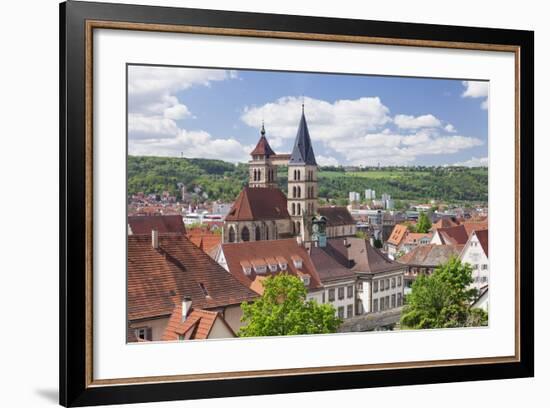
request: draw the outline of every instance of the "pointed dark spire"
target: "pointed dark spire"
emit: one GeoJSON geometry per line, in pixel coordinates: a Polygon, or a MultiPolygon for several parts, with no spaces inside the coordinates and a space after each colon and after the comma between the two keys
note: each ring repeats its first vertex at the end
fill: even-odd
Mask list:
{"type": "Polygon", "coordinates": [[[304,104],[302,104],[302,115],[300,121],[299,126],[290,160],[289,161],[289,165],[317,165],[309,133],[304,111],[304,104]]]}

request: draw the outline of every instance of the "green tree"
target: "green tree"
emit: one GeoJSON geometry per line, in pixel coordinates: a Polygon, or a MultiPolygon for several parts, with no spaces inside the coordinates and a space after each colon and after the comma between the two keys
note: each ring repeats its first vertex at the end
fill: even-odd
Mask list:
{"type": "Polygon", "coordinates": [[[328,304],[319,304],[313,300],[306,300],[307,291],[302,281],[297,277],[287,274],[280,274],[263,280],[264,292],[260,298],[251,303],[240,304],[243,311],[242,321],[246,323],[239,331],[238,335],[242,337],[272,336],[310,334],[335,333],[342,321],[335,316],[335,310],[333,306],[328,304]]]}
{"type": "Polygon", "coordinates": [[[486,325],[488,320],[487,314],[483,309],[470,308],[471,303],[477,295],[477,290],[468,288],[473,281],[471,274],[472,270],[470,264],[462,264],[457,257],[452,257],[448,262],[437,267],[432,276],[422,275],[417,278],[413,284],[411,294],[407,296],[406,303],[401,316],[401,327],[406,328],[417,329],[463,327],[486,325]]]}
{"type": "Polygon", "coordinates": [[[379,239],[375,239],[374,242],[374,247],[379,249],[383,248],[383,244],[381,240],[379,239]]]}
{"type": "Polygon", "coordinates": [[[423,212],[421,212],[416,227],[416,232],[421,233],[427,233],[431,229],[432,225],[430,220],[427,214],[423,212]]]}

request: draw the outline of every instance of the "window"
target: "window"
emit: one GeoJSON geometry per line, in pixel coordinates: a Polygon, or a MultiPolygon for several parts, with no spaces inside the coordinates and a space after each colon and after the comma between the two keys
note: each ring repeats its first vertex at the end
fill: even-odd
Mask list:
{"type": "Polygon", "coordinates": [[[474,264],[472,268],[474,270],[478,270],[479,269],[479,265],[478,264],[474,264]]]}
{"type": "Polygon", "coordinates": [[[301,178],[301,171],[299,170],[297,170],[297,180],[300,180],[301,178]]]}
{"type": "Polygon", "coordinates": [[[255,239],[256,241],[260,241],[261,240],[261,236],[260,227],[258,226],[256,226],[255,231],[255,239]]]}
{"type": "Polygon", "coordinates": [[[399,288],[402,284],[402,278],[400,275],[397,279],[397,285],[399,288]]]}
{"type": "Polygon", "coordinates": [[[385,284],[385,288],[387,291],[390,287],[390,282],[389,278],[387,279],[386,280],[385,284]]]}
{"type": "Polygon", "coordinates": [[[233,226],[231,226],[229,230],[229,241],[230,243],[235,242],[235,230],[233,226]]]}
{"type": "Polygon", "coordinates": [[[292,189],[293,193],[293,198],[296,198],[297,196],[297,187],[295,186],[294,185],[292,189]]]}
{"type": "Polygon", "coordinates": [[[488,269],[488,265],[486,264],[482,264],[481,267],[482,270],[486,270],[488,269]]]}
{"type": "Polygon", "coordinates": [[[276,263],[274,264],[269,264],[269,268],[271,272],[277,272],[277,265],[276,263]]]}
{"type": "Polygon", "coordinates": [[[150,327],[141,327],[136,329],[135,330],[135,335],[139,341],[140,340],[152,341],[152,328],[150,327]]]}
{"type": "Polygon", "coordinates": [[[268,240],[269,240],[269,229],[266,225],[265,230],[265,239],[268,240]]]}
{"type": "Polygon", "coordinates": [[[373,283],[373,292],[378,292],[379,285],[379,281],[377,280],[376,279],[373,283]]]}
{"type": "Polygon", "coordinates": [[[402,305],[402,295],[403,294],[399,293],[397,295],[397,305],[398,307],[402,305]]]}
{"type": "Polygon", "coordinates": [[[384,297],[382,297],[378,300],[380,301],[379,310],[380,312],[384,311],[384,307],[385,305],[384,301],[384,297]]]}
{"type": "Polygon", "coordinates": [[[297,203],[297,215],[301,215],[301,203],[297,203]]]}
{"type": "Polygon", "coordinates": [[[391,287],[394,288],[396,287],[396,280],[397,279],[393,278],[391,280],[391,287]]]}
{"type": "Polygon", "coordinates": [[[390,307],[390,299],[389,295],[385,297],[385,309],[389,309],[390,307]]]}
{"type": "Polygon", "coordinates": [[[296,212],[295,203],[292,203],[292,215],[296,215],[296,212]]]}
{"type": "Polygon", "coordinates": [[[358,301],[356,307],[356,315],[362,315],[363,313],[363,306],[361,301],[358,301]]]}
{"type": "Polygon", "coordinates": [[[363,282],[358,282],[357,285],[357,290],[362,292],[363,288],[363,282]]]}
{"type": "Polygon", "coordinates": [[[246,242],[250,240],[250,233],[248,227],[244,226],[241,232],[241,239],[246,242]]]}
{"type": "Polygon", "coordinates": [[[300,198],[301,198],[301,188],[299,185],[297,188],[297,197],[300,198]]]}
{"type": "Polygon", "coordinates": [[[397,295],[393,294],[391,296],[391,307],[394,308],[396,307],[396,296],[397,295]]]}
{"type": "Polygon", "coordinates": [[[351,285],[347,287],[347,297],[349,298],[353,297],[353,286],[351,285]]]}
{"type": "Polygon", "coordinates": [[[347,318],[349,318],[353,317],[353,305],[351,304],[347,306],[347,318]]]}
{"type": "Polygon", "coordinates": [[[344,299],[344,287],[339,287],[338,290],[338,298],[339,300],[344,299]]]}
{"type": "Polygon", "coordinates": [[[322,303],[325,303],[326,299],[325,297],[325,293],[323,290],[322,297],[322,303]]]}
{"type": "Polygon", "coordinates": [[[378,312],[378,299],[375,299],[373,303],[373,312],[376,312],[374,313],[378,312]]]}
{"type": "Polygon", "coordinates": [[[344,307],[342,306],[340,307],[338,307],[338,318],[343,319],[344,317],[344,307]]]}
{"type": "Polygon", "coordinates": [[[335,300],[335,289],[329,289],[329,301],[331,301],[331,302],[335,300]]]}
{"type": "Polygon", "coordinates": [[[488,280],[489,279],[485,276],[484,275],[481,279],[482,283],[486,283],[488,280]]]}

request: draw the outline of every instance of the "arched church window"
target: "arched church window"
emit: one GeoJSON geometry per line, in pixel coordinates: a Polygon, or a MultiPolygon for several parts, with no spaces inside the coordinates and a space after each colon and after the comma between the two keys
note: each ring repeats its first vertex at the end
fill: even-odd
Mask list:
{"type": "Polygon", "coordinates": [[[265,239],[268,240],[269,240],[269,229],[266,225],[265,227],[265,239]]]}
{"type": "Polygon", "coordinates": [[[261,169],[258,169],[258,181],[262,180],[261,179],[261,169]]]}
{"type": "Polygon", "coordinates": [[[231,226],[229,230],[229,241],[230,243],[235,242],[235,230],[233,226],[231,226]]]}
{"type": "Polygon", "coordinates": [[[294,170],[294,180],[298,179],[297,178],[297,172],[298,171],[294,170]]]}
{"type": "Polygon", "coordinates": [[[293,193],[292,197],[295,198],[296,198],[297,189],[296,186],[293,186],[293,193]]]}
{"type": "Polygon", "coordinates": [[[258,226],[256,226],[255,231],[255,240],[260,242],[261,238],[260,232],[261,234],[260,227],[258,226]]]}
{"type": "Polygon", "coordinates": [[[299,203],[297,203],[297,215],[301,215],[301,204],[299,203]]]}
{"type": "Polygon", "coordinates": [[[292,203],[292,215],[296,215],[296,212],[295,203],[292,203]]]}
{"type": "Polygon", "coordinates": [[[297,190],[298,198],[301,198],[301,187],[299,186],[298,185],[297,190]]]}
{"type": "Polygon", "coordinates": [[[301,178],[301,171],[299,170],[297,170],[297,180],[300,180],[301,178]]]}
{"type": "Polygon", "coordinates": [[[250,240],[250,233],[248,227],[244,226],[241,232],[241,240],[246,242],[250,240]]]}
{"type": "Polygon", "coordinates": [[[300,234],[300,223],[298,222],[296,222],[295,227],[295,232],[297,235],[300,234]]]}

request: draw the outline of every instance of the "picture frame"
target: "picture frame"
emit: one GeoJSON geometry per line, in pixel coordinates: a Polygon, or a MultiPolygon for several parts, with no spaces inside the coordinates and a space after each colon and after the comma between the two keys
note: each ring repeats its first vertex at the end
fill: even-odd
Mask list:
{"type": "Polygon", "coordinates": [[[60,337],[60,403],[65,406],[81,406],[315,391],[527,377],[534,376],[534,134],[534,32],[527,31],[283,15],[70,1],[60,4],[60,337]],[[362,365],[332,365],[324,367],[302,367],[289,369],[224,372],[181,376],[127,377],[123,379],[94,379],[93,283],[94,257],[94,168],[97,164],[93,142],[94,83],[93,79],[94,31],[100,29],[145,32],[179,33],[217,36],[327,42],[337,44],[373,44],[388,47],[405,47],[429,49],[471,50],[514,53],[515,62],[515,129],[514,198],[515,262],[513,266],[515,279],[515,350],[514,355],[460,359],[416,361],[362,365]]]}

